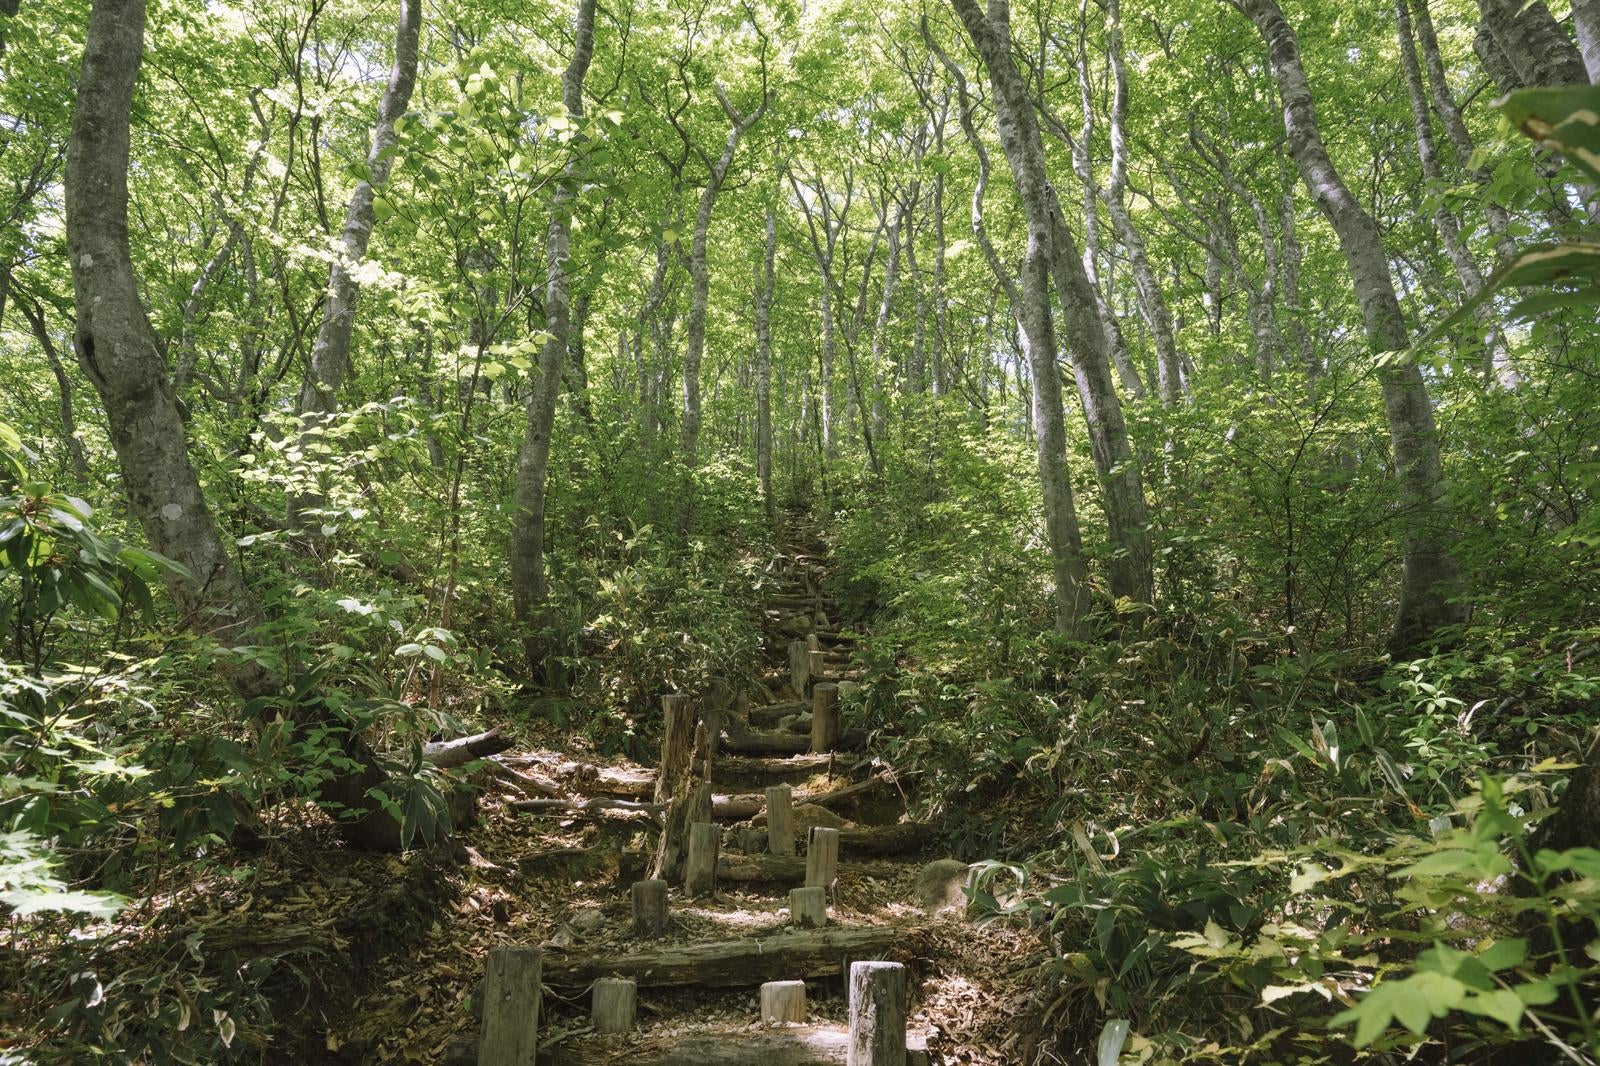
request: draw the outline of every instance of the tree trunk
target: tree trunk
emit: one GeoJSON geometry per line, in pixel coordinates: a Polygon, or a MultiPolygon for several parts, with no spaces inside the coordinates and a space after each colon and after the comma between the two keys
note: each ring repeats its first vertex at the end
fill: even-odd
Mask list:
{"type": "Polygon", "coordinates": [[[771,369],[772,343],[770,318],[774,287],[774,270],[776,246],[776,211],[770,204],[765,211],[765,240],[763,257],[757,271],[755,322],[757,343],[756,396],[757,401],[755,441],[758,476],[765,510],[769,525],[777,521],[772,483],[771,369]]]}
{"type": "MultiPolygon", "coordinates": [[[[569,336],[569,269],[571,220],[580,179],[576,157],[569,161],[553,194],[547,238],[547,277],[545,304],[545,330],[548,336],[540,351],[537,377],[527,397],[525,431],[517,462],[514,511],[509,549],[514,610],[531,668],[538,671],[544,660],[543,608],[549,591],[544,570],[544,540],[546,481],[557,398],[569,336]]],[[[593,55],[595,0],[577,0],[573,51],[563,76],[563,98],[567,114],[576,123],[583,115],[583,83],[593,55]]]]}
{"type": "Polygon", "coordinates": [[[1600,0],[1572,0],[1572,21],[1583,63],[1591,84],[1600,84],[1600,0]]]}
{"type": "MultiPolygon", "coordinates": [[[[142,56],[145,0],[94,0],[66,156],[66,234],[77,312],[75,346],[80,366],[100,396],[131,511],[143,529],[151,547],[183,568],[179,571],[163,570],[163,579],[187,627],[228,647],[243,645],[266,618],[259,603],[244,584],[221,539],[190,459],[176,399],[139,291],[129,249],[127,175],[130,159],[130,114],[142,56]]],[[[350,810],[366,806],[368,791],[387,778],[359,736],[345,739],[345,751],[357,768],[323,785],[321,800],[350,810]]],[[[247,700],[279,694],[283,681],[277,673],[256,659],[224,656],[218,669],[238,694],[247,700]]],[[[398,825],[379,811],[342,823],[343,830],[357,843],[375,848],[398,845],[398,825]]]]}
{"type": "MultiPolygon", "coordinates": [[[[1399,602],[1390,642],[1396,652],[1411,649],[1441,626],[1462,620],[1463,608],[1452,600],[1461,593],[1461,575],[1451,552],[1456,537],[1444,493],[1439,443],[1425,381],[1416,365],[1386,365],[1379,370],[1402,506],[1405,511],[1404,558],[1399,602]]],[[[1308,188],[1337,234],[1363,314],[1367,338],[1375,353],[1404,351],[1409,341],[1378,227],[1346,186],[1327,153],[1320,135],[1311,91],[1300,61],[1297,37],[1274,0],[1231,0],[1253,22],[1268,45],[1271,70],[1280,90],[1289,149],[1308,188]]]]}
{"type": "MultiPolygon", "coordinates": [[[[1102,194],[1120,241],[1126,250],[1132,267],[1142,315],[1150,329],[1156,350],[1158,388],[1163,404],[1177,404],[1183,392],[1182,377],[1170,311],[1148,258],[1142,238],[1133,225],[1125,206],[1127,152],[1125,125],[1128,90],[1123,51],[1119,0],[1107,0],[1106,15],[1107,44],[1113,79],[1113,99],[1110,122],[1111,160],[1111,181],[1102,194]]],[[[1085,50],[1080,52],[1080,62],[1087,63],[1085,50]]],[[[1086,80],[1086,71],[1079,76],[1086,80]]]]}
{"type": "Polygon", "coordinates": [[[699,376],[704,347],[709,283],[707,244],[713,209],[741,139],[766,111],[770,98],[764,95],[761,104],[748,115],[741,115],[719,86],[716,90],[718,100],[731,125],[721,155],[711,167],[706,188],[702,192],[697,213],[688,264],[692,285],[691,302],[686,327],[686,342],[683,379],[682,445],[686,465],[691,471],[698,466],[698,442],[702,419],[699,376]]]}
{"type": "MultiPolygon", "coordinates": [[[[319,450],[317,444],[337,406],[337,393],[349,373],[351,340],[359,292],[355,271],[367,252],[376,217],[374,205],[376,189],[386,183],[391,172],[397,139],[396,122],[408,107],[417,77],[421,16],[421,0],[401,0],[396,30],[394,63],[380,105],[366,162],[368,176],[357,182],[348,202],[340,243],[332,265],[321,324],[311,352],[309,369],[297,396],[296,411],[302,422],[297,443],[302,455],[319,450]]],[[[321,492],[311,491],[291,496],[289,521],[317,529],[321,520],[304,512],[322,507],[321,492]]]]}
{"type": "MultiPolygon", "coordinates": [[[[1096,310],[1105,332],[1107,348],[1124,388],[1136,399],[1143,399],[1146,392],[1119,325],[1104,297],[1099,274],[1101,250],[1099,208],[1100,192],[1089,152],[1094,134],[1093,92],[1088,74],[1086,32],[1081,32],[1077,70],[1082,121],[1078,137],[1071,146],[1074,170],[1084,190],[1084,221],[1085,233],[1084,268],[1094,293],[1096,310]]],[[[1087,0],[1080,4],[1080,27],[1087,27],[1087,0]]]]}
{"type": "MultiPolygon", "coordinates": [[[[1578,49],[1557,22],[1543,0],[1526,3],[1522,0],[1478,0],[1482,23],[1520,83],[1524,87],[1579,85],[1588,83],[1588,73],[1578,49]]],[[[1516,87],[1502,84],[1503,92],[1516,87]]]]}
{"type": "MultiPolygon", "coordinates": [[[[1056,629],[1063,634],[1078,634],[1088,605],[1087,570],[1083,555],[1066,457],[1063,403],[1051,304],[1050,270],[1053,238],[1041,143],[1032,107],[1010,57],[1003,21],[997,26],[977,8],[975,0],[951,0],[989,70],[1001,141],[1019,191],[1027,221],[1027,241],[1019,288],[1020,302],[1014,306],[1033,379],[1032,412],[1038,466],[1044,506],[1046,531],[1054,568],[1056,629]]],[[[998,10],[1004,18],[1004,4],[991,2],[991,12],[998,10]]],[[[1092,325],[1104,345],[1097,319],[1092,325]]]]}

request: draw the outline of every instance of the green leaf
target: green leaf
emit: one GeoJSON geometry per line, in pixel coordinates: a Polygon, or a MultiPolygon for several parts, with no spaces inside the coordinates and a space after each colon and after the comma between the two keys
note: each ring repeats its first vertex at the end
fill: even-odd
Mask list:
{"type": "Polygon", "coordinates": [[[1568,86],[1570,87],[1524,89],[1509,94],[1497,104],[1513,125],[1527,136],[1561,153],[1591,181],[1600,181],[1600,86],[1568,86]]]}
{"type": "Polygon", "coordinates": [[[1109,1019],[1103,1027],[1098,1041],[1097,1052],[1097,1066],[1115,1066],[1128,1036],[1131,1025],[1129,1019],[1109,1019]]]}

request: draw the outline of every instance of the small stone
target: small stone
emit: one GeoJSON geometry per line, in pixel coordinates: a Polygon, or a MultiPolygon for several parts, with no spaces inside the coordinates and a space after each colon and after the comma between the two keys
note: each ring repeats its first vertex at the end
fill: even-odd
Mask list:
{"type": "Polygon", "coordinates": [[[838,829],[848,827],[851,823],[846,819],[832,811],[815,804],[803,804],[794,808],[795,825],[798,833],[803,836],[813,827],[821,827],[838,829]]]}
{"type": "Polygon", "coordinates": [[[583,907],[574,912],[570,920],[572,927],[581,934],[592,934],[603,928],[606,923],[605,915],[599,907],[583,907]]]}
{"type": "Polygon", "coordinates": [[[947,910],[965,911],[968,901],[963,891],[969,880],[971,865],[952,859],[940,859],[927,864],[919,872],[913,886],[913,901],[930,915],[947,910]]]}

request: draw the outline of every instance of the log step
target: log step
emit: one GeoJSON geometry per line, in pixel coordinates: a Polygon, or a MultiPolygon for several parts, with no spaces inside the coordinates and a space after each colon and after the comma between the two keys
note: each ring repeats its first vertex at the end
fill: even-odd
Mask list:
{"type": "Polygon", "coordinates": [[[846,960],[913,957],[921,934],[914,927],[872,926],[786,932],[767,937],[666,946],[629,954],[562,959],[546,956],[543,978],[546,985],[568,991],[584,989],[601,976],[633,978],[640,987],[688,987],[753,988],[772,980],[840,976],[846,960]]]}
{"type": "MultiPolygon", "coordinates": [[[[728,736],[721,743],[721,751],[740,754],[795,755],[810,752],[810,736],[786,732],[753,730],[728,736]]],[[[865,730],[851,729],[841,733],[836,747],[847,749],[865,747],[867,734],[865,730]]]]}
{"type": "MultiPolygon", "coordinates": [[[[848,1061],[849,1034],[846,1025],[814,1024],[765,1030],[751,1028],[727,1031],[689,1032],[657,1037],[645,1034],[638,1046],[622,1051],[614,1040],[571,1038],[539,1054],[538,1066],[612,1066],[623,1061],[633,1066],[750,1066],[753,1062],[768,1066],[844,1066],[848,1061]]],[[[907,1066],[927,1066],[933,1061],[928,1050],[929,1032],[915,1029],[907,1034],[907,1066]]]]}

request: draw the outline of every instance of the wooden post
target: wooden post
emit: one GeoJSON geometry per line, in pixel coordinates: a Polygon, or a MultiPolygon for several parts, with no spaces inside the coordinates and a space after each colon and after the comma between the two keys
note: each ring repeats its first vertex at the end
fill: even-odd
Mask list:
{"type": "Polygon", "coordinates": [[[839,684],[822,682],[814,685],[811,726],[811,750],[815,753],[830,751],[837,742],[839,734],[838,707],[839,684]]]}
{"type": "Polygon", "coordinates": [[[694,715],[689,697],[685,695],[666,695],[661,698],[664,719],[661,748],[661,763],[655,786],[654,802],[663,803],[673,796],[679,783],[689,773],[694,715]]]}
{"type": "Polygon", "coordinates": [[[838,829],[819,826],[814,826],[809,832],[807,850],[806,887],[831,891],[837,876],[840,834],[838,829]]]}
{"type": "Polygon", "coordinates": [[[717,824],[709,822],[697,822],[690,825],[688,850],[685,865],[684,888],[687,895],[695,897],[713,894],[721,830],[717,824]]]}
{"type": "Polygon", "coordinates": [[[478,1066],[534,1066],[538,1047],[538,1025],[540,1005],[542,956],[538,947],[498,946],[489,950],[486,966],[483,1024],[479,1042],[478,1066]]]}
{"type": "Polygon", "coordinates": [[[768,1026],[791,1024],[803,1024],[806,1019],[806,995],[804,982],[799,980],[763,982],[760,989],[760,1007],[762,1023],[768,1026]]]}
{"type": "Polygon", "coordinates": [[[808,651],[808,668],[811,678],[817,678],[826,674],[827,666],[825,653],[814,649],[808,651]]]}
{"type": "Polygon", "coordinates": [[[665,934],[668,926],[668,883],[664,880],[644,880],[633,883],[631,891],[633,910],[633,932],[637,937],[657,937],[665,934]]]}
{"type": "Polygon", "coordinates": [[[789,646],[789,657],[792,687],[798,696],[803,699],[808,691],[806,687],[810,677],[810,650],[804,640],[792,640],[789,646]]]}
{"type": "Polygon", "coordinates": [[[905,967],[899,963],[877,961],[853,962],[849,969],[849,1039],[847,1059],[848,1066],[907,1066],[905,967]]]}
{"type": "Polygon", "coordinates": [[[591,1023],[596,1033],[606,1034],[625,1033],[633,1030],[636,1020],[636,982],[630,979],[616,978],[602,978],[595,981],[592,992],[591,1023]]]}
{"type": "Polygon", "coordinates": [[[769,852],[776,855],[794,855],[796,850],[794,818],[792,802],[792,787],[787,783],[765,788],[769,852]]]}
{"type": "Polygon", "coordinates": [[[789,896],[789,910],[791,923],[796,929],[826,926],[828,909],[826,889],[821,887],[803,887],[791,889],[789,896]]]}

